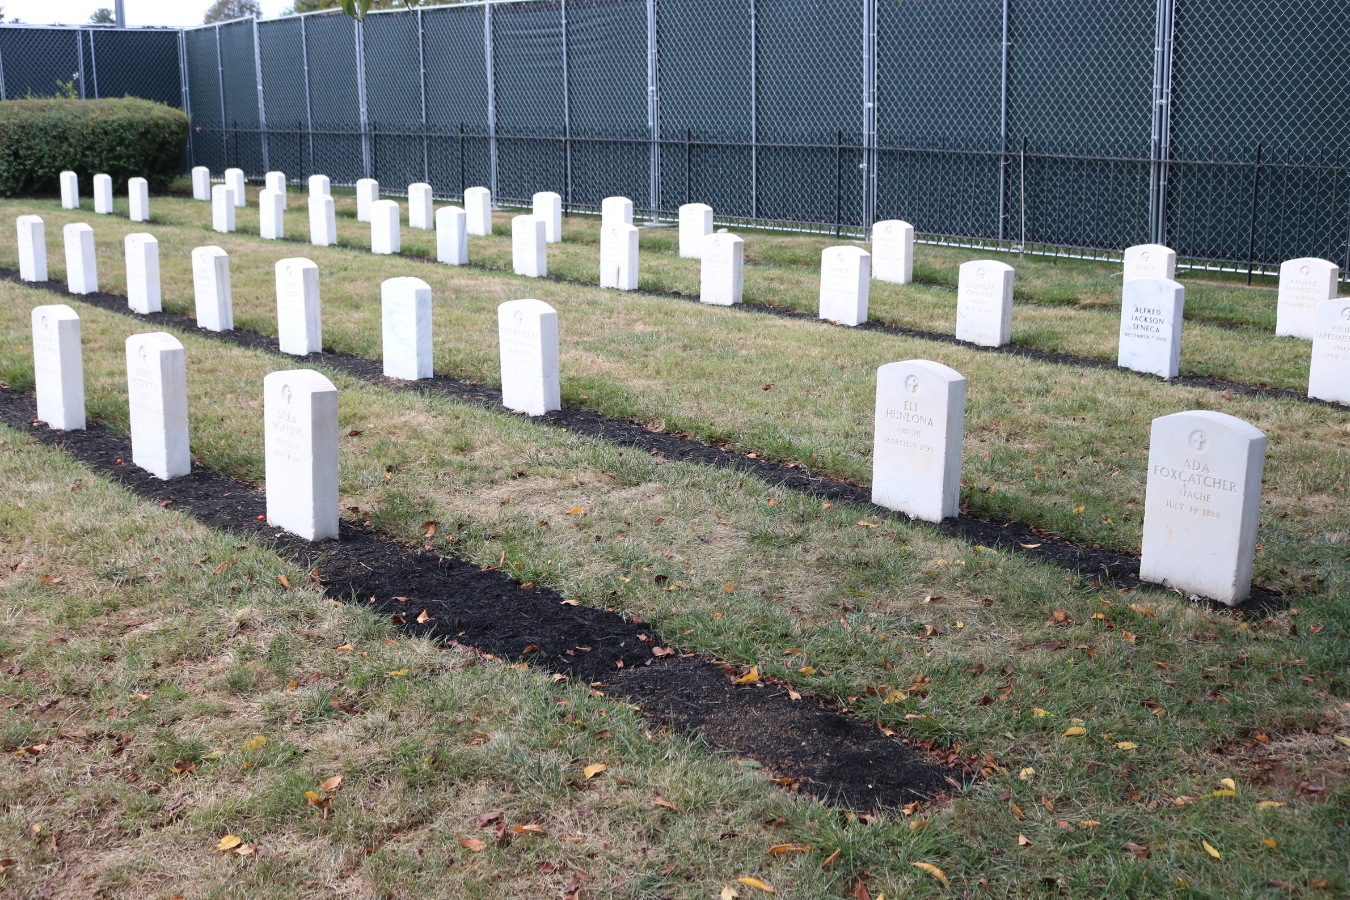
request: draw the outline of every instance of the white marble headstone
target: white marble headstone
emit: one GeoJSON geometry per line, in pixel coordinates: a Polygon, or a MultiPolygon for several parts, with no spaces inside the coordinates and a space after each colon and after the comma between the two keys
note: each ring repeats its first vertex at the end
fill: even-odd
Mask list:
{"type": "Polygon", "coordinates": [[[498,308],[499,339],[503,404],[506,408],[535,416],[561,408],[557,313],[550,305],[536,299],[523,299],[503,303],[498,308]]]}
{"type": "Polygon", "coordinates": [[[71,294],[84,294],[95,293],[99,291],[93,229],[86,223],[72,223],[64,226],[63,233],[68,289],[71,294]]]}
{"type": "Polygon", "coordinates": [[[1316,310],[1321,303],[1336,297],[1340,272],[1338,265],[1316,257],[1287,260],[1281,265],[1278,292],[1276,334],[1311,340],[1314,336],[1316,310]]]}
{"type": "Polygon", "coordinates": [[[1226,414],[1210,411],[1186,411],[1154,419],[1151,427],[1140,572],[1140,580],[1163,584],[1234,606],[1243,601],[1250,593],[1267,437],[1250,423],[1226,414]]]}
{"type": "Polygon", "coordinates": [[[437,262],[453,265],[463,265],[467,263],[467,215],[461,207],[448,206],[438,209],[435,215],[437,240],[437,262]]]}
{"type": "Polygon", "coordinates": [[[1122,304],[1118,358],[1118,366],[1170,379],[1178,376],[1184,305],[1184,287],[1177,282],[1164,279],[1134,279],[1125,282],[1122,289],[1122,304]]]}
{"type": "Polygon", "coordinates": [[[970,342],[980,346],[997,347],[1006,345],[1010,342],[1015,272],[1012,266],[993,260],[967,261],[959,267],[957,311],[955,336],[958,340],[970,342]]]}
{"type": "Polygon", "coordinates": [[[547,243],[557,243],[562,241],[562,198],[557,192],[535,192],[532,199],[532,214],[545,223],[545,239],[547,243]]]}
{"type": "Polygon", "coordinates": [[[615,224],[632,224],[633,218],[633,204],[630,198],[619,196],[612,196],[602,200],[601,208],[602,214],[602,228],[615,224]]]}
{"type": "Polygon", "coordinates": [[[211,201],[210,169],[205,166],[194,166],[191,171],[191,176],[193,192],[193,199],[199,201],[211,201]]]}
{"type": "Polygon", "coordinates": [[[371,204],[371,253],[385,255],[398,253],[401,248],[400,215],[399,203],[393,200],[378,200],[371,204]]]}
{"type": "Polygon", "coordinates": [[[194,282],[195,315],[198,327],[212,331],[233,330],[232,297],[228,254],[222,248],[215,246],[202,246],[194,249],[191,254],[194,282]]]}
{"type": "Polygon", "coordinates": [[[265,189],[281,193],[282,199],[282,210],[288,208],[288,184],[286,174],[280,171],[269,171],[265,177],[265,189]]]}
{"type": "Polygon", "coordinates": [[[336,244],[336,227],[335,206],[333,198],[329,194],[310,195],[308,202],[310,243],[317,246],[330,246],[336,244]]]}
{"type": "Polygon", "coordinates": [[[213,230],[223,233],[235,232],[235,207],[232,190],[225,184],[212,185],[211,191],[212,199],[212,224],[213,230]]]}
{"type": "Polygon", "coordinates": [[[910,223],[899,220],[884,220],[874,224],[872,231],[872,277],[877,280],[891,283],[908,284],[913,282],[914,242],[914,228],[910,223]]]}
{"type": "Polygon", "coordinates": [[[543,277],[547,276],[546,223],[532,215],[519,215],[512,218],[512,248],[513,270],[515,274],[531,277],[543,277]]]}
{"type": "Polygon", "coordinates": [[[433,190],[430,184],[423,182],[409,184],[408,191],[409,221],[410,228],[421,230],[431,230],[434,224],[433,211],[433,190]]]}
{"type": "Polygon", "coordinates": [[[128,180],[129,216],[130,220],[134,222],[146,222],[150,220],[148,185],[147,179],[140,177],[133,177],[128,180]]]}
{"type": "Polygon", "coordinates": [[[158,240],[150,233],[130,233],[124,237],[128,307],[138,313],[145,314],[162,311],[158,240]]]}
{"type": "Polygon", "coordinates": [[[42,218],[36,215],[21,215],[16,219],[19,256],[20,279],[24,281],[43,282],[48,280],[47,257],[45,238],[45,224],[42,218]]]}
{"type": "Polygon", "coordinates": [[[310,541],[339,538],[338,497],[338,402],[336,387],[320,373],[303,369],[272,372],[264,377],[265,463],[267,523],[310,541]]]}
{"type": "Polygon", "coordinates": [[[93,195],[94,213],[105,215],[114,213],[114,203],[112,179],[109,175],[100,173],[93,176],[93,195]]]}
{"type": "Polygon", "coordinates": [[[714,222],[714,212],[710,205],[699,203],[690,203],[679,206],[679,255],[684,258],[700,258],[704,238],[713,232],[714,222]]]}
{"type": "Polygon", "coordinates": [[[870,254],[859,247],[845,245],[826,248],[822,254],[819,299],[819,318],[850,326],[855,326],[867,321],[870,284],[870,254]]]}
{"type": "Polygon", "coordinates": [[[701,260],[701,281],[700,302],[708,304],[727,306],[742,303],[744,248],[744,240],[738,236],[724,232],[705,234],[701,239],[702,247],[698,255],[701,260]]]}
{"type": "Polygon", "coordinates": [[[189,474],[192,468],[189,447],[187,394],[184,347],[176,338],[163,332],[132,335],[126,342],[126,355],[130,425],[133,463],[164,481],[189,474]]]}
{"type": "Polygon", "coordinates": [[[59,175],[62,209],[79,209],[78,176],[74,171],[64,171],[59,175]]]}
{"type": "Polygon", "coordinates": [[[1350,297],[1323,301],[1317,308],[1315,314],[1308,394],[1310,398],[1350,405],[1350,297]]]}
{"type": "Polygon", "coordinates": [[[1176,254],[1171,248],[1157,244],[1134,245],[1125,250],[1123,256],[1123,280],[1128,281],[1136,279],[1156,279],[1175,280],[1176,254]]]}
{"type": "Polygon", "coordinates": [[[872,502],[885,508],[899,511],[921,520],[937,522],[959,513],[966,379],[952,368],[928,360],[912,360],[884,365],[878,368],[874,423],[874,452],[872,502]]]}
{"type": "Polygon", "coordinates": [[[464,191],[464,207],[467,219],[467,233],[473,235],[484,236],[492,234],[492,201],[490,189],[483,187],[470,187],[464,191]]]}
{"type": "Polygon", "coordinates": [[[227,168],[224,173],[225,184],[229,187],[233,195],[234,206],[242,208],[246,206],[246,182],[243,170],[239,168],[227,168]]]}
{"type": "Polygon", "coordinates": [[[307,258],[286,258],[275,263],[275,273],[279,348],[282,353],[301,356],[322,351],[321,313],[318,266],[307,258]]]}
{"type": "Polygon", "coordinates": [[[635,226],[619,221],[602,225],[600,248],[600,274],[599,283],[602,288],[616,288],[622,290],[636,290],[638,286],[639,231],[635,226]]]}
{"type": "Polygon", "coordinates": [[[31,313],[37,419],[58,430],[83,430],[86,424],[85,413],[80,320],[74,309],[62,304],[35,307],[31,313]]]}
{"type": "Polygon", "coordinates": [[[331,196],[330,181],[328,175],[316,174],[309,176],[307,181],[309,197],[326,196],[331,196]]]}
{"type": "Polygon", "coordinates": [[[361,178],[356,181],[357,222],[371,222],[372,204],[379,200],[379,184],[377,180],[372,178],[361,178]]]}
{"type": "Polygon", "coordinates": [[[286,206],[286,194],[272,189],[267,189],[259,192],[259,222],[260,236],[265,239],[279,240],[284,238],[284,213],[286,206]]]}
{"type": "Polygon", "coordinates": [[[386,377],[410,380],[430,378],[433,374],[432,296],[431,287],[423,280],[413,277],[398,277],[385,280],[381,287],[383,364],[383,373],[386,377]]]}

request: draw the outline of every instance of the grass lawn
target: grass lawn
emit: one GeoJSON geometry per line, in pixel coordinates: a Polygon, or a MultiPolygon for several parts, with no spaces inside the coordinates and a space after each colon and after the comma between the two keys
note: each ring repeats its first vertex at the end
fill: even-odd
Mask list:
{"type": "MultiPolygon", "coordinates": [[[[1180,387],[1109,370],[1083,370],[917,340],[494,273],[205,231],[206,204],[155,198],[167,309],[191,312],[190,248],[212,242],[230,251],[237,323],[274,334],[273,261],[303,254],[320,264],[326,344],[379,357],[378,281],[396,274],[418,275],[434,286],[438,372],[494,380],[496,303],[532,294],[560,309],[564,401],[868,481],[874,367],[917,355],[951,364],[970,378],[963,496],[973,513],[1010,517],[1125,550],[1137,546],[1148,420],[1184,408],[1215,408],[1249,419],[1270,435],[1257,581],[1285,591],[1291,606],[1251,616],[1212,611],[1151,587],[1124,594],[1033,561],[945,539],[930,528],[766,486],[742,474],[662,461],[503,414],[333,376],[340,393],[342,509],[402,540],[419,541],[422,522],[453,523],[439,549],[651,622],[666,642],[775,675],[908,737],[991,756],[1000,771],[910,815],[888,810],[875,820],[781,793],[764,778],[579,687],[406,639],[350,603],[336,608],[308,589],[280,590],[276,575],[306,581],[262,545],[205,530],[174,512],[143,503],[7,429],[0,464],[10,500],[0,511],[4,605],[0,855],[17,860],[3,877],[29,895],[50,881],[57,895],[166,896],[535,896],[560,894],[577,868],[594,878],[581,897],[708,897],[753,875],[788,897],[852,896],[861,875],[874,896],[982,895],[1050,896],[1247,896],[1275,882],[1349,889],[1346,641],[1350,615],[1346,557],[1350,414],[1323,406],[1180,387]],[[475,818],[493,810],[546,829],[497,848],[475,818]],[[344,773],[324,818],[303,792],[344,773]],[[268,851],[243,858],[213,849],[229,833],[268,851]],[[571,789],[581,765],[609,759],[611,772],[571,789]],[[327,701],[353,696],[358,715],[335,714],[327,701]],[[460,847],[459,835],[489,839],[482,854],[460,847]],[[910,863],[939,865],[951,889],[910,863]],[[811,850],[767,855],[785,842],[811,850]],[[653,807],[653,790],[678,808],[653,807]]],[[[261,378],[283,359],[185,333],[194,456],[245,481],[262,480],[261,378]]],[[[145,325],[70,299],[81,316],[90,416],[120,431],[127,427],[123,341],[145,325]]],[[[28,311],[52,294],[0,282],[0,379],[31,391],[28,311]]],[[[123,290],[120,236],[144,226],[6,200],[9,215],[38,208],[47,220],[53,277],[60,277],[59,223],[87,219],[97,230],[103,289],[123,290]]],[[[1211,329],[1234,338],[1235,360],[1260,363],[1260,334],[1211,329]]],[[[810,252],[776,236],[762,243],[800,271],[810,252]]],[[[1,240],[0,264],[14,266],[13,239],[1,240]]],[[[1045,306],[1070,318],[1104,314],[1045,306]]]]}

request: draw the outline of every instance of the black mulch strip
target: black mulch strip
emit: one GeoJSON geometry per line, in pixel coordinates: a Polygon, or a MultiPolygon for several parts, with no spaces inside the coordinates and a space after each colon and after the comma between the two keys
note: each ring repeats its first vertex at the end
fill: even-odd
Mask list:
{"type": "Polygon", "coordinates": [[[735,685],[723,668],[708,660],[652,655],[660,640],[647,625],[610,611],[566,603],[550,588],[524,588],[501,571],[484,569],[463,560],[397,544],[368,528],[342,521],[339,542],[309,543],[258,520],[265,514],[265,495],[256,488],[195,464],[190,475],[166,483],[131,464],[130,440],[94,424],[85,431],[56,431],[34,423],[35,403],[31,395],[0,389],[0,420],[46,444],[53,445],[142,498],[189,514],[207,526],[251,536],[318,576],[326,593],[339,601],[370,603],[383,614],[404,616],[401,627],[412,634],[464,645],[506,660],[523,661],[599,686],[605,692],[642,705],[645,713],[678,729],[695,732],[729,753],[755,760],[802,791],[856,809],[894,808],[915,799],[928,799],[954,787],[980,768],[977,757],[961,768],[948,768],[866,723],[806,697],[794,702],[780,685],[735,685]],[[415,621],[424,609],[434,618],[422,625],[415,621]]]}

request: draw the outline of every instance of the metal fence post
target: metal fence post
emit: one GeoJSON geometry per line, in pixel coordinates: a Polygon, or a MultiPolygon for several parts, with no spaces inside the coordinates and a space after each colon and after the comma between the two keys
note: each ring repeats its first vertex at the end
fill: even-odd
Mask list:
{"type": "Polygon", "coordinates": [[[1158,168],[1159,176],[1157,194],[1158,211],[1155,242],[1166,245],[1168,240],[1167,229],[1167,203],[1170,166],[1170,134],[1172,106],[1171,100],[1173,77],[1173,56],[1175,40],[1175,22],[1176,0],[1162,0],[1167,10],[1163,77],[1162,82],[1158,168]]]}
{"type": "Polygon", "coordinates": [[[429,184],[429,156],[427,132],[426,97],[426,79],[424,45],[423,10],[419,7],[417,11],[418,36],[419,72],[420,98],[421,108],[420,116],[423,158],[423,181],[429,184]]]}
{"type": "Polygon", "coordinates": [[[308,137],[309,159],[309,164],[306,174],[313,174],[314,166],[314,141],[311,105],[310,85],[307,46],[306,18],[302,16],[300,20],[301,28],[301,42],[306,121],[306,132],[308,137]]]}
{"type": "Polygon", "coordinates": [[[1249,243],[1247,257],[1247,284],[1252,285],[1255,236],[1258,208],[1263,144],[1258,142],[1253,169],[1253,184],[1249,224],[1249,243]]]}
{"type": "Polygon", "coordinates": [[[570,122],[570,74],[568,50],[569,46],[567,11],[566,0],[561,0],[560,4],[562,32],[563,100],[564,128],[563,150],[564,156],[564,214],[569,216],[572,200],[572,168],[570,122]]]}
{"type": "Polygon", "coordinates": [[[489,188],[494,206],[498,195],[498,161],[496,127],[495,78],[493,60],[492,17],[492,4],[484,4],[484,44],[487,87],[490,178],[489,188]]]}
{"type": "Polygon", "coordinates": [[[255,77],[257,85],[257,103],[260,137],[260,148],[264,173],[270,170],[269,150],[260,46],[258,18],[252,18],[252,28],[253,46],[255,61],[255,77]]]}
{"type": "Polygon", "coordinates": [[[226,127],[226,108],[223,81],[223,63],[220,38],[220,25],[216,23],[214,27],[217,58],[218,82],[220,102],[222,143],[225,166],[229,166],[228,141],[228,133],[226,127]]]}
{"type": "Polygon", "coordinates": [[[83,36],[82,29],[75,29],[75,35],[77,39],[77,58],[79,69],[77,79],[79,83],[79,91],[80,99],[86,99],[84,71],[83,36]]]}
{"type": "Polygon", "coordinates": [[[1171,71],[1175,5],[1173,0],[1158,0],[1156,11],[1155,40],[1155,64],[1153,94],[1153,110],[1150,148],[1151,166],[1149,209],[1150,241],[1161,244],[1166,242],[1166,191],[1168,158],[1170,151],[1171,71]]]}
{"type": "Polygon", "coordinates": [[[96,54],[94,38],[94,29],[89,29],[90,39],[90,53],[91,77],[95,99],[99,99],[99,89],[98,84],[96,54]]]}
{"type": "Polygon", "coordinates": [[[1007,154],[1008,72],[1009,50],[1009,0],[1003,0],[1002,5],[1001,76],[1000,107],[1000,149],[998,177],[999,192],[998,205],[998,241],[1004,241],[1006,234],[1006,173],[1008,161],[1007,154]]]}
{"type": "Polygon", "coordinates": [[[649,165],[651,222],[655,225],[659,220],[658,210],[660,197],[660,132],[659,99],[657,83],[656,15],[655,0],[647,0],[648,82],[648,103],[650,144],[649,165]]]}
{"type": "Polygon", "coordinates": [[[751,154],[751,218],[758,218],[757,187],[757,135],[757,17],[755,0],[749,0],[750,32],[750,110],[751,120],[750,124],[751,154]]]}
{"type": "MultiPolygon", "coordinates": [[[[184,113],[191,121],[190,83],[186,45],[186,29],[178,29],[178,43],[180,78],[181,104],[184,113]]],[[[188,163],[190,167],[195,167],[195,142],[191,137],[191,131],[187,146],[188,163]]]]}
{"type": "Polygon", "coordinates": [[[372,177],[370,132],[367,111],[363,24],[362,20],[354,20],[354,36],[357,60],[358,101],[362,146],[362,161],[364,177],[368,178],[372,177]]]}
{"type": "Polygon", "coordinates": [[[875,211],[877,150],[876,145],[876,134],[877,66],[876,62],[877,38],[877,0],[863,0],[864,10],[863,76],[864,100],[862,170],[863,177],[862,222],[864,239],[870,240],[875,211]]]}

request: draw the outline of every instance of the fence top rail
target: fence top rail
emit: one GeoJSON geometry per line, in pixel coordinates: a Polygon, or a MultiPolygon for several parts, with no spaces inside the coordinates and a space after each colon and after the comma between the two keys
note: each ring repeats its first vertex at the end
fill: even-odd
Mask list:
{"type": "MultiPolygon", "coordinates": [[[[536,4],[543,5],[557,2],[557,0],[462,0],[462,2],[443,3],[424,7],[401,8],[370,10],[365,16],[396,15],[420,12],[433,13],[466,7],[511,6],[536,4]]],[[[343,15],[341,8],[332,8],[257,19],[261,23],[290,20],[316,16],[343,15]]],[[[214,23],[182,27],[178,30],[186,31],[201,30],[252,20],[252,17],[241,17],[214,23]]]]}
{"type": "Polygon", "coordinates": [[[175,26],[131,26],[120,28],[110,25],[85,23],[81,24],[33,24],[12,22],[14,23],[0,23],[0,30],[64,30],[126,32],[176,33],[185,29],[175,26]]]}

